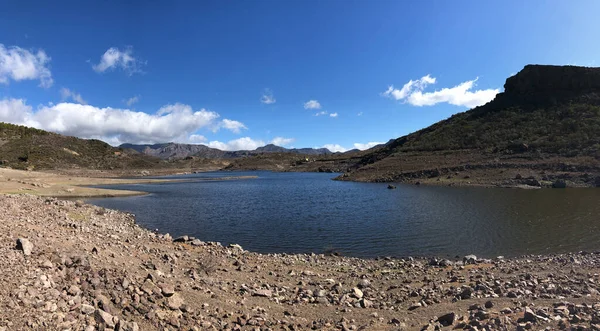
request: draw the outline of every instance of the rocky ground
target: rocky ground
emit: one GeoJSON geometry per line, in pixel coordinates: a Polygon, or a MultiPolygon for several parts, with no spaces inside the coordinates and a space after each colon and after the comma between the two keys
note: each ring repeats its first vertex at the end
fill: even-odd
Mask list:
{"type": "Polygon", "coordinates": [[[167,234],[157,234],[137,226],[133,215],[84,204],[79,201],[68,201],[24,195],[0,195],[0,330],[306,330],[410,330],[463,329],[478,330],[551,329],[600,330],[600,253],[588,253],[487,260],[469,256],[456,260],[410,258],[400,259],[386,258],[369,260],[335,256],[314,255],[256,254],[235,245],[228,247],[188,237],[172,238],[167,234]]]}

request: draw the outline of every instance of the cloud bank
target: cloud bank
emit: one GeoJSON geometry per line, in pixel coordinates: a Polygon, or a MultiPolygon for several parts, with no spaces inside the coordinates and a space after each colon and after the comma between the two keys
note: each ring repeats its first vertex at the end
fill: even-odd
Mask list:
{"type": "Polygon", "coordinates": [[[453,105],[471,108],[482,105],[490,101],[499,93],[499,89],[473,90],[473,89],[478,78],[464,82],[456,86],[449,88],[444,88],[431,92],[424,92],[427,86],[436,83],[436,78],[427,75],[415,81],[411,80],[405,84],[401,89],[396,89],[392,84],[386,91],[382,93],[383,96],[397,100],[401,100],[415,106],[431,106],[440,103],[448,103],[453,105]]]}
{"type": "Polygon", "coordinates": [[[161,107],[154,115],[130,110],[107,107],[103,108],[80,104],[64,102],[54,105],[41,106],[35,111],[22,99],[5,99],[0,102],[0,121],[29,126],[62,134],[86,138],[100,139],[115,145],[126,142],[135,143],[150,143],[174,141],[185,142],[197,130],[214,125],[219,115],[216,113],[205,109],[193,110],[191,106],[178,103],[161,107]]]}

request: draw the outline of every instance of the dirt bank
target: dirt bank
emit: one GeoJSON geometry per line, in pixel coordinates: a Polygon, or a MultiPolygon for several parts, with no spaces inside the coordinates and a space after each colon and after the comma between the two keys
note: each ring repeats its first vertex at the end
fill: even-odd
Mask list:
{"type": "Polygon", "coordinates": [[[158,235],[136,225],[132,215],[75,202],[27,195],[0,195],[0,330],[44,329],[51,330],[299,330],[309,329],[330,330],[433,330],[437,328],[492,329],[596,328],[600,321],[599,288],[600,254],[592,253],[486,260],[468,257],[459,261],[419,259],[380,259],[372,260],[320,255],[259,254],[246,251],[238,246],[227,247],[193,238],[172,238],[168,235],[158,235]]]}
{"type": "Polygon", "coordinates": [[[88,187],[98,185],[139,184],[175,182],[175,181],[210,180],[227,180],[248,179],[255,178],[255,176],[230,176],[218,178],[177,180],[173,179],[151,179],[142,177],[133,179],[110,178],[117,174],[110,172],[94,172],[80,171],[69,174],[61,174],[50,172],[44,172],[28,171],[0,168],[0,194],[18,194],[23,193],[50,197],[73,198],[112,197],[142,195],[146,192],[134,191],[105,189],[88,187]],[[93,177],[93,175],[103,175],[107,175],[103,177],[93,177]]]}

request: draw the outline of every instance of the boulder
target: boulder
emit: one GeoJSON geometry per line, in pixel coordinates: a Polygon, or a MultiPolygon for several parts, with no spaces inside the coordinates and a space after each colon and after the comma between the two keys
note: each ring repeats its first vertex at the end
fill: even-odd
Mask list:
{"type": "Polygon", "coordinates": [[[396,186],[389,184],[388,184],[387,188],[390,189],[396,189],[396,186]]]}

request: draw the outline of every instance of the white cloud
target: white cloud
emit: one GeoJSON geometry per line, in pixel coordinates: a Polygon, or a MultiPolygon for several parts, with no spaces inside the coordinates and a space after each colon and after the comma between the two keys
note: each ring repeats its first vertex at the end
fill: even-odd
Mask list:
{"type": "Polygon", "coordinates": [[[64,100],[69,99],[69,98],[76,102],[84,105],[88,103],[82,98],[80,94],[70,90],[70,89],[64,87],[60,89],[61,98],[64,100]]]}
{"type": "Polygon", "coordinates": [[[0,122],[4,122],[22,125],[25,125],[28,119],[27,115],[32,113],[32,107],[26,104],[25,100],[21,99],[2,99],[0,102],[0,122]]]}
{"type": "Polygon", "coordinates": [[[127,106],[130,107],[136,103],[139,102],[140,98],[139,96],[134,96],[124,101],[127,106]]]}
{"type": "Polygon", "coordinates": [[[363,114],[363,112],[359,112],[358,114],[357,112],[357,116],[362,116],[363,114]]]}
{"type": "Polygon", "coordinates": [[[427,75],[416,81],[411,80],[403,86],[400,90],[391,86],[381,95],[398,100],[404,100],[410,104],[416,106],[431,106],[440,103],[448,103],[453,105],[462,106],[470,108],[485,104],[490,101],[499,93],[499,89],[489,89],[472,91],[478,78],[464,82],[456,86],[449,88],[445,88],[431,92],[423,92],[428,85],[436,83],[436,79],[427,75]]]}
{"type": "Polygon", "coordinates": [[[326,144],[322,147],[325,148],[326,148],[332,152],[343,152],[347,151],[347,149],[338,144],[326,144]]]}
{"type": "Polygon", "coordinates": [[[279,146],[285,146],[290,144],[294,142],[296,140],[293,138],[275,137],[276,138],[272,139],[270,143],[279,146]]]}
{"type": "Polygon", "coordinates": [[[0,83],[8,84],[10,79],[15,81],[28,80],[40,80],[40,87],[47,88],[53,85],[53,81],[48,64],[51,60],[42,49],[34,53],[16,46],[6,48],[3,44],[0,44],[0,83]]]}
{"type": "Polygon", "coordinates": [[[330,113],[329,116],[331,117],[335,117],[333,118],[338,117],[338,113],[336,112],[334,113],[330,113]]]}
{"type": "Polygon", "coordinates": [[[329,113],[326,111],[322,111],[315,113],[314,117],[315,116],[319,116],[326,115],[329,113]]]}
{"type": "Polygon", "coordinates": [[[72,103],[61,103],[54,105],[41,106],[35,111],[21,99],[5,99],[0,101],[0,121],[29,126],[63,134],[86,138],[100,139],[113,144],[128,143],[155,143],[173,141],[188,141],[191,134],[202,128],[207,128],[213,125],[219,114],[203,109],[194,111],[191,106],[182,104],[167,105],[161,108],[154,114],[132,111],[127,109],[103,108],[72,103]]]}
{"type": "Polygon", "coordinates": [[[207,140],[207,138],[202,135],[194,134],[193,134],[188,137],[188,142],[192,144],[198,144],[205,143],[207,140]]]}
{"type": "Polygon", "coordinates": [[[247,129],[247,127],[241,122],[233,120],[225,119],[224,118],[218,126],[229,130],[237,134],[239,134],[240,133],[242,129],[247,129]]]}
{"type": "Polygon", "coordinates": [[[263,104],[272,104],[276,103],[276,100],[273,94],[272,90],[271,90],[267,88],[267,89],[264,90],[260,100],[263,104]]]}
{"type": "Polygon", "coordinates": [[[369,142],[367,143],[355,143],[353,144],[356,149],[363,150],[369,149],[377,145],[383,144],[383,142],[369,142]]]}
{"type": "Polygon", "coordinates": [[[304,109],[321,109],[321,104],[316,100],[310,100],[304,103],[304,109]]]}
{"type": "Polygon", "coordinates": [[[110,47],[101,57],[100,62],[92,67],[97,73],[102,73],[110,69],[120,68],[130,75],[141,72],[140,67],[144,64],[133,56],[133,50],[131,47],[127,47],[124,51],[122,51],[115,47],[110,47]]]}
{"type": "Polygon", "coordinates": [[[214,148],[227,151],[246,150],[253,150],[257,148],[265,145],[265,142],[261,140],[255,140],[249,137],[237,138],[239,139],[232,140],[226,143],[218,141],[210,141],[207,146],[214,148]]]}

